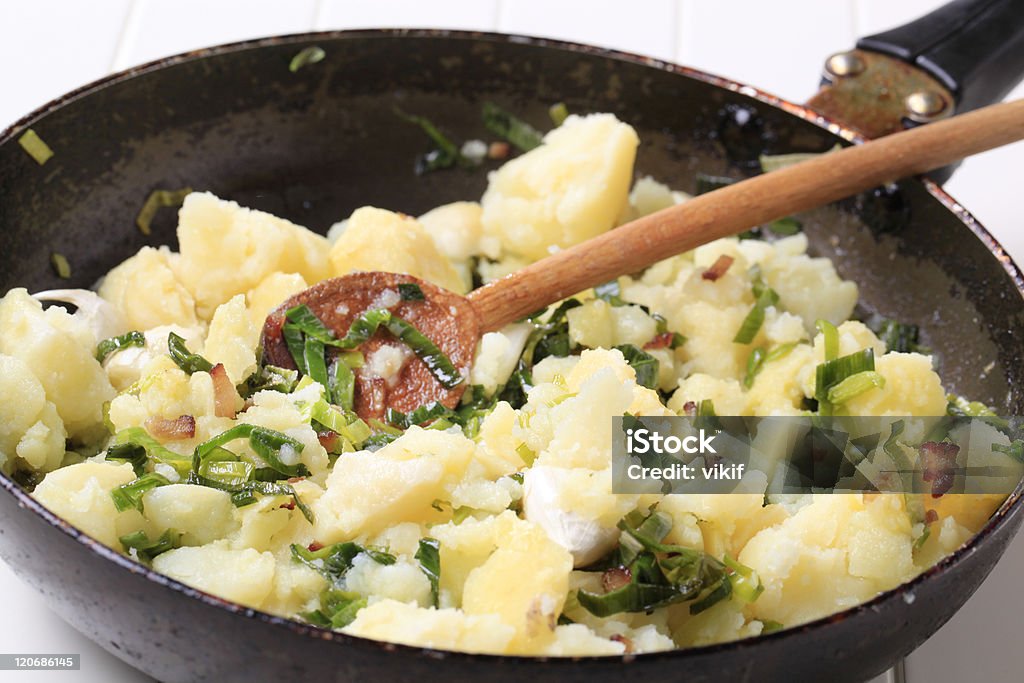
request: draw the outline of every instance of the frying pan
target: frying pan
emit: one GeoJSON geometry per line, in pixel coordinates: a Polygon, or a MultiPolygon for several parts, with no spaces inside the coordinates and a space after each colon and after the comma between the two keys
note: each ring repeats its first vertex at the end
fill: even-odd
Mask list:
{"type": "MultiPolygon", "coordinates": [[[[321,33],[270,38],[182,54],[112,76],[55,100],[0,135],[0,291],[19,285],[38,290],[62,286],[85,287],[145,244],[175,244],[173,211],[161,212],[147,237],[132,225],[142,202],[153,189],[192,186],[277,214],[321,232],[360,205],[374,204],[415,215],[441,203],[481,196],[487,169],[414,175],[413,159],[427,148],[421,132],[395,115],[394,108],[427,116],[460,139],[487,138],[479,114],[482,101],[495,101],[544,129],[548,104],[562,100],[574,112],[609,111],[636,127],[642,140],[636,168],[676,188],[693,191],[697,171],[740,177],[753,172],[761,152],[820,151],[859,140],[859,130],[810,109],[709,74],[633,55],[556,41],[482,33],[383,30],[321,33]],[[39,167],[16,143],[30,126],[57,154],[39,167]],[[323,48],[327,58],[293,73],[287,68],[294,54],[312,44],[323,48]],[[52,250],[68,255],[74,269],[71,282],[56,280],[47,263],[52,250]]],[[[376,642],[318,629],[235,605],[168,579],[92,540],[40,506],[13,480],[0,476],[0,554],[68,622],[124,661],[163,681],[272,680],[620,681],[626,676],[655,680],[724,681],[863,680],[882,671],[931,635],[966,601],[992,568],[1021,524],[1024,504],[1020,485],[973,540],[918,578],[857,607],[808,624],[759,638],[670,652],[605,658],[549,659],[461,654],[376,642]]],[[[832,259],[843,276],[859,282],[864,310],[921,325],[948,388],[1017,415],[1023,407],[1024,276],[995,240],[933,180],[913,179],[800,216],[814,252],[832,259]]],[[[900,30],[863,40],[858,54],[869,89],[886,83],[887,98],[857,91],[858,70],[836,62],[815,105],[838,118],[846,105],[862,129],[877,134],[911,122],[903,109],[872,107],[905,88],[935,88],[947,109],[910,117],[922,120],[1001,98],[1024,72],[1024,8],[1019,0],[960,0],[900,30]],[[876,61],[892,71],[873,72],[876,61]]]]}

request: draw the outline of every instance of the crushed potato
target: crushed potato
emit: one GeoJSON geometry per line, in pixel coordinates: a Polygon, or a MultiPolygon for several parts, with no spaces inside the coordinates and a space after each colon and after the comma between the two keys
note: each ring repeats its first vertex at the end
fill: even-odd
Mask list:
{"type": "Polygon", "coordinates": [[[179,214],[180,253],[146,247],[107,274],[98,292],[146,342],[98,362],[89,326],[57,306],[45,310],[21,288],[0,300],[0,471],[41,479],[33,493],[40,502],[99,541],[126,552],[174,579],[240,604],[361,636],[419,646],[478,652],[566,656],[647,652],[756,636],[770,625],[790,627],[850,607],[910,579],[958,547],[982,526],[1001,498],[990,495],[980,507],[953,496],[927,504],[935,519],[928,535],[902,495],[818,495],[766,501],[763,491],[730,495],[612,494],[610,418],[621,414],[676,415],[710,399],[719,415],[806,415],[825,345],[814,324],[821,318],[837,325],[841,354],[873,348],[884,385],[856,396],[842,408],[851,415],[944,415],[947,397],[928,354],[891,352],[865,324],[849,320],[857,300],[857,284],[843,279],[828,259],[809,256],[802,234],[774,241],[722,239],[618,280],[613,298],[587,292],[550,327],[568,346],[534,364],[529,385],[515,385],[535,326],[526,321],[483,336],[470,379],[476,393],[491,397],[468,423],[412,426],[397,435],[374,429],[381,442],[331,433],[317,416],[330,395],[311,378],[260,386],[259,333],[266,315],[292,294],[329,277],[364,269],[408,273],[458,292],[611,229],[620,222],[688,199],[648,176],[631,185],[638,139],[632,128],[609,114],[570,117],[536,148],[494,170],[480,203],[457,201],[415,218],[377,208],[359,208],[326,239],[295,224],[200,192],[186,198],[179,214]],[[580,590],[602,592],[602,573],[584,570],[618,547],[620,519],[653,506],[672,523],[665,542],[743,564],[757,575],[764,592],[748,602],[735,594],[694,615],[685,602],[652,610],[597,616],[580,603],[580,590]],[[220,444],[211,465],[249,468],[245,485],[210,485],[215,473],[194,471],[193,456],[207,441],[241,425],[252,425],[279,439],[275,464],[246,434],[220,444]],[[170,359],[166,351],[171,333],[212,364],[222,364],[230,386],[226,413],[222,379],[170,359]],[[750,344],[733,340],[755,302],[756,280],[778,293],[750,344]],[[136,441],[159,421],[190,418],[190,432],[136,441]],[[631,345],[657,361],[657,373],[643,380],[623,352],[631,345]],[[754,347],[788,350],[749,378],[748,360],[754,347]],[[157,484],[124,503],[122,496],[148,477],[157,484]],[[277,472],[277,482],[255,482],[252,466],[277,472]],[[730,267],[713,279],[703,274],[724,256],[730,267]]]}

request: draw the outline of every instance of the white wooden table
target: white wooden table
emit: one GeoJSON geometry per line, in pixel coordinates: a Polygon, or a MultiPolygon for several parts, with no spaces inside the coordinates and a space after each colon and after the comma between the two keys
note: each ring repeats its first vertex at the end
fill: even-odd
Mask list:
{"type": "MultiPolygon", "coordinates": [[[[274,34],[345,28],[386,27],[437,27],[487,30],[547,36],[624,49],[712,71],[800,102],[815,90],[825,56],[853,45],[856,37],[902,23],[943,3],[933,0],[629,0],[253,0],[1,0],[0,11],[0,129],[53,97],[113,71],[193,48],[274,34]]],[[[907,678],[912,683],[940,683],[979,680],[995,683],[1024,680],[1024,647],[1011,645],[1020,638],[1024,609],[1019,580],[1024,574],[1024,537],[1020,535],[982,589],[952,621],[907,660],[907,678]]],[[[0,625],[0,653],[82,653],[81,672],[3,672],[2,681],[40,683],[54,681],[143,681],[148,680],[79,635],[45,607],[41,600],[0,563],[0,581],[6,597],[0,625]]],[[[946,188],[981,220],[1019,261],[1024,261],[1024,228],[1018,188],[1024,143],[967,160],[946,188]]],[[[1024,97],[1023,86],[1013,96],[1024,97]]]]}

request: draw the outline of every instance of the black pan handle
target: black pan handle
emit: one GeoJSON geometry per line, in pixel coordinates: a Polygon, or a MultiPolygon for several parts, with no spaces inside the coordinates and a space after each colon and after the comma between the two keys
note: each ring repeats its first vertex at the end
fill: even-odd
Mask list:
{"type": "Polygon", "coordinates": [[[952,93],[958,113],[971,110],[1002,100],[1024,76],[1024,0],[954,0],[919,19],[903,26],[860,39],[856,45],[860,49],[886,54],[914,65],[931,75],[952,93]]]}

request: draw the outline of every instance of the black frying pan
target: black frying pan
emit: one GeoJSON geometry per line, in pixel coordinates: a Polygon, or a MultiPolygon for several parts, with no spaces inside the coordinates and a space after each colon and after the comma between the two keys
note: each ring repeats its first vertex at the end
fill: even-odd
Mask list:
{"type": "MultiPolygon", "coordinates": [[[[440,31],[354,31],[273,38],[204,50],[149,64],[92,84],[30,114],[0,137],[0,288],[85,287],[144,244],[175,244],[173,211],[160,215],[149,238],[132,225],[143,199],[155,188],[199,187],[322,231],[360,205],[373,204],[415,214],[446,201],[479,198],[486,182],[484,172],[456,170],[415,177],[412,158],[426,147],[420,131],[395,117],[393,106],[425,115],[461,138],[486,137],[479,116],[482,101],[496,101],[544,129],[548,104],[564,100],[572,112],[611,111],[637,128],[643,141],[636,168],[676,187],[693,191],[696,171],[743,176],[760,152],[821,151],[856,138],[856,132],[800,106],[707,74],[623,53],[545,40],[440,31]],[[15,141],[30,126],[57,152],[45,166],[39,167],[15,141]],[[324,48],[327,59],[292,74],[287,67],[294,54],[310,44],[324,48]],[[56,280],[47,263],[52,250],[68,255],[75,269],[70,283],[56,280]]],[[[437,680],[621,681],[625,675],[658,681],[809,680],[857,681],[878,673],[930,636],[964,603],[991,570],[1021,523],[1024,505],[1020,486],[975,539],[922,576],[859,607],[794,629],[740,642],[641,656],[550,660],[438,652],[348,637],[239,607],[167,579],[93,541],[42,508],[12,480],[0,476],[0,555],[67,620],[116,656],[162,680],[437,680]]],[[[1024,277],[984,228],[930,180],[910,181],[801,216],[814,250],[833,259],[844,276],[859,282],[864,309],[922,325],[949,388],[1018,415],[1024,406],[1022,346],[1024,335],[1024,277]]],[[[955,2],[909,28],[861,43],[924,65],[961,110],[1002,97],[1024,71],[1024,9],[1020,0],[955,2]]],[[[843,100],[844,80],[817,101],[832,112],[843,100]]],[[[890,117],[876,111],[865,130],[890,117]]]]}

